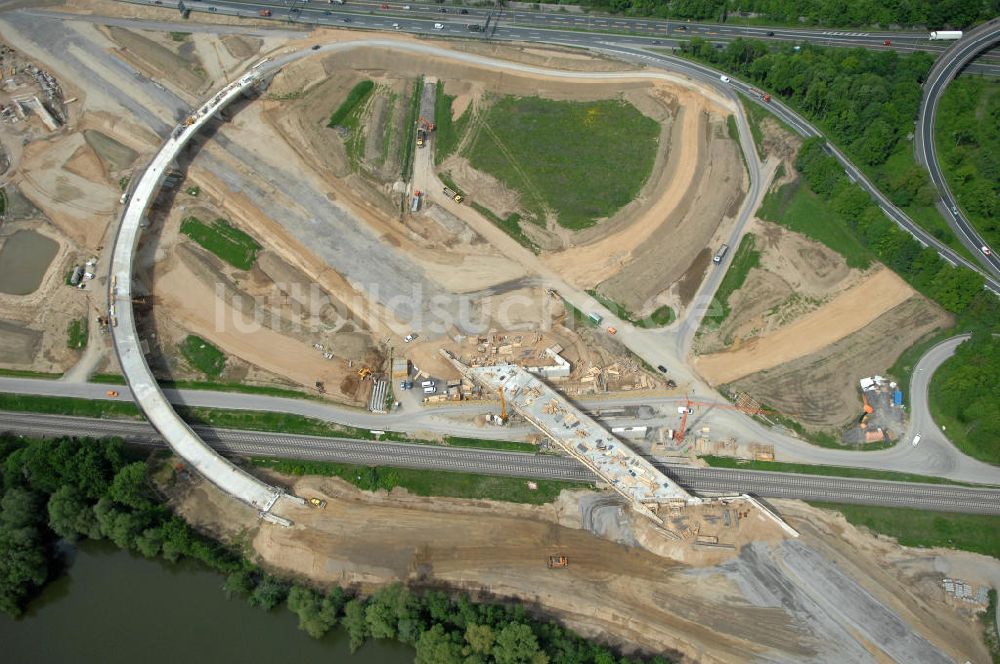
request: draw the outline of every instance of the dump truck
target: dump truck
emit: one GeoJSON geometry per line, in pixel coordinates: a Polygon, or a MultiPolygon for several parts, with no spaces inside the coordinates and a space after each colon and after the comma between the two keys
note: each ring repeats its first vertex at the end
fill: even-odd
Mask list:
{"type": "Polygon", "coordinates": [[[426,137],[427,135],[425,130],[421,128],[417,130],[416,141],[416,145],[419,147],[424,147],[426,143],[426,137]]]}
{"type": "Polygon", "coordinates": [[[272,14],[271,10],[267,9],[262,9],[258,12],[260,17],[270,17],[273,15],[272,14]]]}
{"type": "Polygon", "coordinates": [[[456,202],[460,203],[465,199],[462,195],[456,192],[448,187],[443,187],[443,193],[456,202]]]}
{"type": "Polygon", "coordinates": [[[548,557],[547,566],[551,569],[557,569],[564,568],[568,566],[568,560],[567,556],[561,555],[552,555],[548,557]]]}
{"type": "Polygon", "coordinates": [[[308,498],[308,503],[314,507],[322,509],[327,505],[326,501],[315,497],[308,498]]]}

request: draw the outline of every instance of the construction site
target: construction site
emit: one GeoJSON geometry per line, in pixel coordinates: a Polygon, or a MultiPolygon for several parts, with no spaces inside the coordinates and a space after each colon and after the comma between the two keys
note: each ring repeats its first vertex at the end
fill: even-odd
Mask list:
{"type": "Polygon", "coordinates": [[[781,454],[753,427],[780,413],[816,430],[842,430],[849,446],[887,443],[905,432],[905,409],[887,370],[901,350],[951,320],[884,267],[854,268],[802,236],[756,219],[747,228],[761,238],[761,261],[731,298],[728,318],[698,333],[691,367],[679,331],[692,314],[694,297],[713,269],[712,252],[731,234],[749,188],[749,177],[727,123],[739,106],[715,85],[570,48],[448,41],[346,29],[301,31],[250,20],[212,25],[200,14],[172,31],[139,22],[148,18],[176,28],[176,11],[97,0],[71,0],[79,19],[44,20],[21,13],[4,14],[0,138],[7,163],[0,245],[0,369],[58,374],[68,381],[122,372],[106,331],[116,326],[103,294],[120,292],[105,268],[118,218],[135,182],[162,142],[203,120],[206,126],[168,166],[162,187],[143,217],[127,297],[113,305],[134,310],[141,355],[156,379],[311,397],[303,403],[363,419],[375,437],[404,425],[422,442],[454,436],[537,444],[541,453],[566,455],[594,473],[594,487],[564,492],[541,506],[359,489],[333,477],[290,477],[251,467],[254,477],[314,501],[288,505],[275,526],[191,473],[173,472],[161,487],[188,521],[245,546],[262,566],[321,584],[351,584],[367,590],[399,580],[533,603],[585,635],[702,661],[857,661],[885,654],[870,645],[878,634],[908,632],[895,651],[926,662],[929,642],[958,661],[977,661],[983,650],[969,617],[948,607],[978,603],[983,581],[955,562],[945,583],[910,585],[944,564],[852,528],[838,515],[794,502],[765,503],[748,495],[692,495],[661,470],[661,462],[690,463],[704,454],[770,462],[781,454]],[[613,132],[627,122],[645,132],[615,205],[580,210],[572,200],[606,186],[573,150],[581,135],[628,162],[630,145],[613,132]],[[550,131],[554,154],[576,162],[569,183],[545,181],[530,149],[542,143],[518,112],[576,125],[550,131]],[[263,60],[285,61],[224,110],[208,119],[193,115],[263,60]],[[183,352],[192,338],[198,349],[223,358],[210,374],[183,352]],[[67,347],[67,326],[80,319],[89,323],[86,348],[67,347]],[[671,314],[648,327],[632,324],[665,309],[671,314]],[[37,256],[27,277],[13,255],[37,256]],[[840,608],[863,596],[862,608],[845,615],[840,608]],[[106,26],[100,16],[129,19],[106,26]]]}

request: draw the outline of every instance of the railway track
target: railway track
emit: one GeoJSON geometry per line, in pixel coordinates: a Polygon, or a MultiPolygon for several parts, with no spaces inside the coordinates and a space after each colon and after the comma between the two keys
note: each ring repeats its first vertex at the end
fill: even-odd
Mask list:
{"type": "MultiPolygon", "coordinates": [[[[195,426],[194,431],[214,449],[229,456],[295,459],[461,472],[514,477],[590,482],[596,479],[588,470],[571,459],[554,455],[392,442],[383,442],[195,426]]],[[[655,465],[689,491],[704,495],[748,493],[764,498],[785,498],[992,515],[1000,514],[1000,488],[849,478],[764,471],[694,467],[663,463],[649,458],[655,465]]],[[[165,446],[163,440],[147,422],[135,420],[114,420],[0,411],[0,431],[36,437],[82,436],[97,437],[118,436],[133,444],[165,446]]]]}

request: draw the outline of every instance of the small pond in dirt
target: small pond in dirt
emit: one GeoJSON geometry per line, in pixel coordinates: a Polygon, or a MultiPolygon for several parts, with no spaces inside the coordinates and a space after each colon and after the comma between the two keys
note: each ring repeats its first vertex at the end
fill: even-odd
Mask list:
{"type": "Polygon", "coordinates": [[[37,290],[59,248],[59,244],[46,236],[31,230],[19,230],[4,240],[0,250],[0,292],[15,295],[27,295],[37,290]]]}

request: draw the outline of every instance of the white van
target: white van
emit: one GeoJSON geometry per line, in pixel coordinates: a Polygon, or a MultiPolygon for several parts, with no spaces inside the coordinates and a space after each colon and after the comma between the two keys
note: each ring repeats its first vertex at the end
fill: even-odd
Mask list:
{"type": "Polygon", "coordinates": [[[443,30],[444,28],[444,24],[440,23],[435,23],[433,27],[433,29],[438,30],[443,30]]]}
{"type": "Polygon", "coordinates": [[[423,392],[426,394],[432,394],[436,392],[436,388],[433,386],[423,387],[423,392]]]}
{"type": "Polygon", "coordinates": [[[421,382],[421,387],[426,388],[431,387],[431,388],[435,387],[435,382],[432,380],[426,380],[421,382]]]}
{"type": "Polygon", "coordinates": [[[731,78],[725,75],[720,75],[720,80],[725,83],[730,83],[731,78]]]}
{"type": "Polygon", "coordinates": [[[912,446],[917,446],[921,439],[921,434],[919,433],[917,434],[916,434],[912,440],[912,446]]]}

